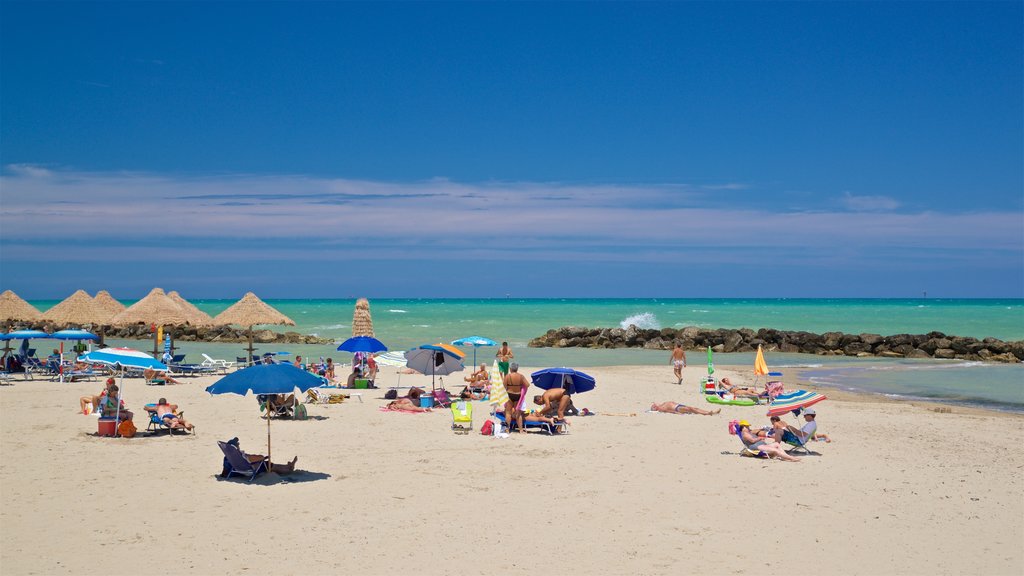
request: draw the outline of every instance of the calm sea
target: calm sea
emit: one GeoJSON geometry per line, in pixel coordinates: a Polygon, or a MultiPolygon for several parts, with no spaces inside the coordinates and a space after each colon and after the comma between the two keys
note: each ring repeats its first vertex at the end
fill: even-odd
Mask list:
{"type": "MultiPolygon", "coordinates": [[[[499,299],[379,299],[370,301],[376,336],[396,351],[429,342],[446,342],[473,334],[510,343],[516,350],[517,358],[526,366],[568,365],[587,366],[665,364],[665,352],[635,350],[526,349],[527,341],[553,328],[569,325],[592,327],[636,326],[646,328],[696,326],[708,328],[770,328],[820,332],[833,331],[882,334],[942,332],[951,335],[1024,341],[1024,299],[499,299]]],[[[800,369],[804,376],[823,386],[1024,411],[1024,365],[1001,365],[938,360],[918,361],[867,359],[771,353],[768,363],[774,368],[800,369]]],[[[289,330],[343,340],[350,336],[354,300],[267,300],[298,324],[289,330]]],[[[241,352],[238,344],[181,343],[181,351],[190,354],[189,360],[199,360],[202,350],[232,358],[241,352]]],[[[339,355],[329,346],[291,346],[281,350],[313,357],[339,355]]],[[[198,307],[214,316],[232,304],[234,300],[193,300],[198,307]]],[[[719,354],[714,361],[722,365],[753,365],[751,354],[719,354]]],[[[478,357],[491,361],[494,349],[480,348],[478,357]]],[[[32,301],[43,311],[58,301],[32,301]]]]}

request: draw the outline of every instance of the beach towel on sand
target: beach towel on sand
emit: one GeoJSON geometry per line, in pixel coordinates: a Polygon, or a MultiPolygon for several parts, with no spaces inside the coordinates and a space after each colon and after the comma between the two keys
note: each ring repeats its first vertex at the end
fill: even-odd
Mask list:
{"type": "Polygon", "coordinates": [[[378,411],[385,412],[394,412],[412,414],[417,414],[426,413],[426,412],[389,408],[386,406],[381,406],[378,411]]]}

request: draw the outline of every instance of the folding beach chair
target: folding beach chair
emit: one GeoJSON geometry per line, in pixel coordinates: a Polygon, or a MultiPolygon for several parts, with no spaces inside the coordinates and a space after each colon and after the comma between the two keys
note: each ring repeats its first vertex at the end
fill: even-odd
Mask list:
{"type": "Polygon", "coordinates": [[[156,404],[146,404],[145,408],[150,418],[147,427],[147,432],[159,432],[163,430],[167,430],[169,435],[174,435],[174,430],[176,429],[184,431],[186,436],[189,433],[183,427],[179,428],[173,428],[162,418],[156,413],[156,404]]]}
{"type": "Polygon", "coordinates": [[[450,404],[450,408],[453,418],[452,429],[457,434],[468,434],[473,428],[473,421],[472,417],[473,407],[472,403],[468,401],[458,401],[450,404]]]}
{"type": "Polygon", "coordinates": [[[225,442],[218,441],[217,443],[224,454],[226,461],[223,476],[229,478],[235,474],[245,476],[249,476],[249,482],[255,479],[255,477],[261,473],[269,471],[269,464],[265,458],[255,463],[249,461],[244,452],[235,446],[225,442]]]}
{"type": "MultiPolygon", "coordinates": [[[[538,422],[524,421],[524,428],[528,429],[532,428],[539,429],[549,435],[555,435],[555,432],[564,434],[568,432],[568,427],[564,421],[558,422],[557,420],[554,425],[549,424],[545,422],[538,422]]],[[[502,424],[506,424],[505,420],[504,413],[500,412],[495,412],[494,417],[502,424]]],[[[514,421],[507,426],[510,432],[517,428],[518,424],[514,421]]]]}
{"type": "Polygon", "coordinates": [[[452,402],[451,398],[448,392],[442,388],[443,389],[437,389],[432,392],[434,399],[435,404],[439,406],[447,408],[451,406],[452,402]]]}

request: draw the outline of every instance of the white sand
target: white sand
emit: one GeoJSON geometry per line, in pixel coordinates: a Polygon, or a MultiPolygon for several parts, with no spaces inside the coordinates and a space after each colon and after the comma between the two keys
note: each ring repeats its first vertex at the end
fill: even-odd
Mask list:
{"type": "MultiPolygon", "coordinates": [[[[96,438],[96,418],[76,413],[78,396],[99,391],[101,383],[22,382],[0,389],[0,491],[0,572],[4,574],[508,574],[816,573],[821,574],[1024,574],[1024,452],[1019,448],[1022,417],[957,409],[951,414],[931,412],[928,406],[876,401],[869,397],[826,401],[817,406],[819,427],[836,441],[812,445],[818,455],[790,463],[740,458],[737,438],[726,433],[726,422],[737,417],[766,425],[765,408],[726,407],[721,415],[708,417],[644,413],[652,401],[674,400],[707,408],[697,392],[698,368],[687,368],[684,386],[675,386],[669,366],[596,368],[598,390],[577,396],[577,405],[601,412],[637,412],[635,417],[598,416],[574,419],[566,436],[516,435],[507,439],[453,435],[448,411],[417,415],[379,412],[383,391],[364,391],[364,403],[308,407],[313,420],[272,422],[275,461],[298,455],[301,472],[288,483],[271,474],[252,484],[216,479],[223,458],[214,441],[238,436],[247,452],[266,453],[266,429],[253,397],[209,396],[202,389],[214,379],[197,377],[180,386],[148,387],[133,379],[125,385],[125,402],[137,412],[161,396],[181,405],[199,430],[196,437],[96,438]]],[[[430,385],[427,377],[402,375],[401,385],[430,385]]],[[[476,403],[476,429],[484,422],[487,404],[476,403]]],[[[389,370],[378,381],[385,386],[395,384],[397,376],[389,370]]],[[[718,374],[748,381],[747,375],[720,368],[718,374]]]]}

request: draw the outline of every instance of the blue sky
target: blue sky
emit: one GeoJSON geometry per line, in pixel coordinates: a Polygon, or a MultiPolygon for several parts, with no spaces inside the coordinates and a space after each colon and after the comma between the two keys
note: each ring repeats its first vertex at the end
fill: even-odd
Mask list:
{"type": "Polygon", "coordinates": [[[78,287],[136,299],[158,284],[191,298],[238,297],[249,289],[264,297],[614,296],[707,297],[916,297],[1024,297],[1024,14],[1021,3],[411,3],[3,3],[0,11],[0,286],[30,298],[62,298],[78,287]]]}

